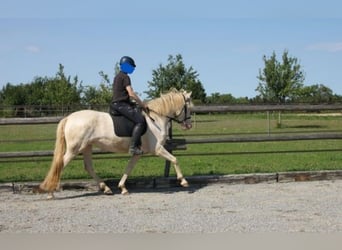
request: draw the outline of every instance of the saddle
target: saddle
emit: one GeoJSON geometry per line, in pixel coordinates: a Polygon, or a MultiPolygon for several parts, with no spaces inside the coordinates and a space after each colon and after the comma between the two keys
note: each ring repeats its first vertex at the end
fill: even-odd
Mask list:
{"type": "MultiPolygon", "coordinates": [[[[135,125],[136,124],[118,112],[111,108],[109,113],[113,121],[114,129],[115,134],[120,137],[131,137],[135,125]]],[[[146,131],[143,131],[143,134],[145,134],[147,129],[144,130],[146,131]]],[[[146,128],[147,128],[147,123],[145,127],[146,128]]],[[[146,119],[144,118],[145,119],[145,123],[146,123],[146,119]]]]}

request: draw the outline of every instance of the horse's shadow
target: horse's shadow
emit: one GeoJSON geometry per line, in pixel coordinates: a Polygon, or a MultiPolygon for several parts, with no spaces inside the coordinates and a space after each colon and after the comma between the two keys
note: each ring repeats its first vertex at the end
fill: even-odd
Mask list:
{"type": "MultiPolygon", "coordinates": [[[[203,184],[194,183],[192,186],[191,182],[189,187],[182,187],[171,179],[169,185],[162,187],[151,186],[147,185],[144,188],[141,183],[137,185],[137,182],[131,182],[127,181],[126,186],[129,191],[129,195],[139,194],[144,193],[161,193],[165,194],[182,193],[186,193],[191,194],[196,192],[200,189],[206,186],[207,184],[203,184]]],[[[82,192],[78,194],[70,196],[60,197],[55,197],[56,200],[76,199],[81,198],[87,197],[104,196],[112,196],[121,195],[120,190],[117,186],[118,181],[112,180],[105,181],[107,186],[111,189],[112,193],[110,194],[105,194],[100,190],[95,191],[91,190],[88,192],[82,192]]],[[[72,190],[72,188],[68,189],[64,189],[62,192],[67,192],[68,190],[72,190]]]]}
{"type": "MultiPolygon", "coordinates": [[[[93,192],[90,191],[89,193],[83,193],[83,192],[80,194],[70,196],[58,197],[54,197],[54,200],[65,200],[81,198],[89,197],[93,197],[103,195],[103,193],[99,191],[93,192]]],[[[63,192],[65,192],[64,190],[63,192]]]]}
{"type": "MultiPolygon", "coordinates": [[[[195,193],[198,189],[199,188],[194,188],[186,187],[188,188],[181,187],[183,188],[172,188],[150,189],[129,189],[130,193],[126,195],[132,195],[142,193],[162,193],[167,194],[180,193],[186,193],[190,194],[195,193]]],[[[115,191],[111,194],[105,194],[101,191],[89,191],[89,194],[88,192],[86,193],[82,192],[81,194],[78,194],[70,196],[59,197],[55,197],[56,200],[62,200],[75,199],[88,197],[105,196],[111,196],[122,195],[119,191],[115,191]]]]}

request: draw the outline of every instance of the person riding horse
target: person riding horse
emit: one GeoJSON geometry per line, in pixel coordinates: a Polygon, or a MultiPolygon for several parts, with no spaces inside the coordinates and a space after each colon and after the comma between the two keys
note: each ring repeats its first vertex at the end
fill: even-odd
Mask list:
{"type": "Polygon", "coordinates": [[[141,147],[141,137],[143,132],[146,131],[146,123],[140,109],[137,109],[131,99],[137,103],[143,110],[147,110],[148,108],[146,104],[137,96],[133,90],[131,83],[131,80],[128,74],[132,74],[136,66],[134,61],[131,57],[127,56],[123,56],[120,60],[120,72],[114,77],[113,84],[113,93],[111,105],[111,108],[120,114],[124,116],[130,120],[135,124],[132,134],[131,143],[129,149],[129,153],[133,155],[139,155],[143,154],[141,147]]]}

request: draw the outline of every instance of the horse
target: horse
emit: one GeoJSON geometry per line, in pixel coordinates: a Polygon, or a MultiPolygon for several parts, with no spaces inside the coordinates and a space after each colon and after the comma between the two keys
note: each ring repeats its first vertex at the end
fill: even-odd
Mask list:
{"type": "MultiPolygon", "coordinates": [[[[57,127],[54,154],[51,166],[43,182],[39,185],[39,189],[49,193],[47,198],[50,199],[54,198],[54,191],[59,188],[61,175],[62,171],[72,159],[79,154],[83,154],[84,168],[96,182],[100,190],[107,194],[111,194],[112,191],[98,175],[94,171],[92,161],[92,147],[97,145],[102,151],[115,152],[128,152],[131,137],[121,137],[115,134],[113,120],[109,113],[91,110],[81,110],[72,113],[65,117],[59,122],[57,127]]],[[[149,153],[163,158],[169,161],[173,164],[177,178],[181,186],[188,187],[189,185],[182,173],[176,157],[171,154],[164,146],[167,138],[169,125],[171,120],[175,121],[181,124],[182,129],[187,130],[192,128],[191,117],[191,92],[173,89],[157,98],[151,100],[147,102],[148,112],[143,111],[147,125],[146,133],[142,136],[142,149],[144,153],[149,153]]],[[[118,184],[118,188],[121,189],[121,194],[127,194],[129,193],[125,185],[127,179],[141,155],[133,155],[130,159],[126,167],[123,175],[118,184]]]]}

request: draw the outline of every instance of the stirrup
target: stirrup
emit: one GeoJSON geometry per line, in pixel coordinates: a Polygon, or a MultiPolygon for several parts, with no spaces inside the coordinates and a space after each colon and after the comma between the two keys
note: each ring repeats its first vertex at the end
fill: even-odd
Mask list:
{"type": "Polygon", "coordinates": [[[132,147],[129,149],[129,153],[132,155],[142,155],[143,153],[143,152],[140,148],[136,147],[132,147]]]}

